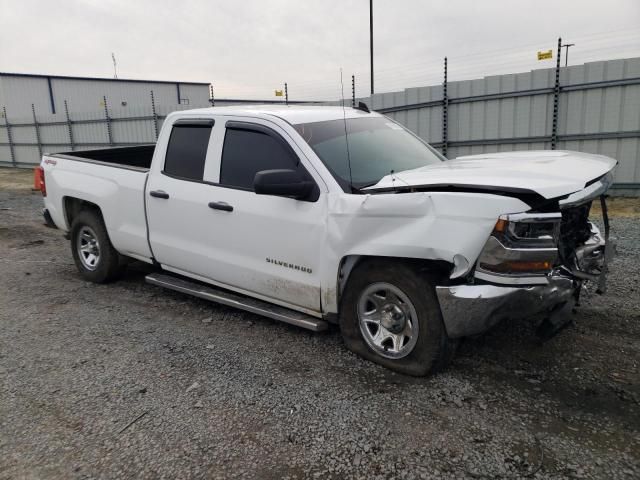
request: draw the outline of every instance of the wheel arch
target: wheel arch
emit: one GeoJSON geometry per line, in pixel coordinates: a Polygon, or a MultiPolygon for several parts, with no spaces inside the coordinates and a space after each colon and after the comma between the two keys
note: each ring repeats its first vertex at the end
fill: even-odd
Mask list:
{"type": "MultiPolygon", "coordinates": [[[[325,306],[330,312],[331,300],[334,300],[335,314],[339,314],[339,305],[345,288],[354,269],[365,262],[382,261],[395,262],[399,262],[419,271],[434,276],[437,281],[445,281],[449,276],[454,266],[452,263],[444,260],[417,258],[398,257],[367,255],[350,254],[345,256],[340,260],[336,279],[335,288],[329,289],[334,291],[335,299],[325,298],[325,306]]],[[[330,314],[329,319],[333,317],[330,314]]]]}
{"type": "Polygon", "coordinates": [[[67,230],[70,231],[74,219],[82,210],[91,210],[98,214],[104,222],[104,218],[101,209],[97,204],[77,197],[65,196],[63,199],[63,212],[65,221],[67,225],[67,230]]]}

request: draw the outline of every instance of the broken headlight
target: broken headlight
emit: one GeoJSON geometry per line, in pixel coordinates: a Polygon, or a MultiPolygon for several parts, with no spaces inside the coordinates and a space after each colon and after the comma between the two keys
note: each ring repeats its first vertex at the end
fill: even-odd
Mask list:
{"type": "Polygon", "coordinates": [[[518,214],[501,216],[496,223],[492,233],[484,247],[478,260],[476,274],[480,278],[494,275],[505,276],[528,277],[532,275],[544,275],[554,267],[558,253],[557,246],[559,237],[561,217],[559,212],[549,214],[518,214]]]}
{"type": "Polygon", "coordinates": [[[547,213],[545,214],[524,214],[504,215],[500,216],[493,230],[492,235],[501,240],[502,243],[508,246],[515,246],[520,248],[527,247],[557,247],[560,234],[560,223],[562,218],[560,213],[547,213]]]}

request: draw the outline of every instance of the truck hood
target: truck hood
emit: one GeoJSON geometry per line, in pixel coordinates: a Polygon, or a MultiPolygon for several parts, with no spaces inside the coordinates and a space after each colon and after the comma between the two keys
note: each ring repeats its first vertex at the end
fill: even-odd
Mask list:
{"type": "Polygon", "coordinates": [[[448,187],[478,189],[499,192],[518,192],[529,193],[534,192],[546,199],[561,197],[584,189],[587,183],[608,173],[615,167],[617,161],[605,156],[569,151],[524,151],[486,154],[460,157],[437,164],[387,175],[376,184],[362,190],[366,192],[387,191],[409,187],[422,188],[444,188],[448,187]]]}

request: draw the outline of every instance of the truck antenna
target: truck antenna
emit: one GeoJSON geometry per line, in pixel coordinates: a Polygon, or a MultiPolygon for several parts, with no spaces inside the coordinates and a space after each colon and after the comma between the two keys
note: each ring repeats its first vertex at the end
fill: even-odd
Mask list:
{"type": "Polygon", "coordinates": [[[348,166],[349,170],[350,190],[353,191],[353,182],[351,165],[350,158],[350,154],[348,136],[348,131],[346,119],[346,115],[344,93],[343,76],[342,72],[342,68],[340,68],[341,97],[342,101],[343,119],[345,135],[346,150],[348,166]]]}
{"type": "Polygon", "coordinates": [[[115,54],[112,51],[111,55],[113,64],[114,72],[114,79],[116,79],[118,78],[117,73],[117,66],[115,54]]]}

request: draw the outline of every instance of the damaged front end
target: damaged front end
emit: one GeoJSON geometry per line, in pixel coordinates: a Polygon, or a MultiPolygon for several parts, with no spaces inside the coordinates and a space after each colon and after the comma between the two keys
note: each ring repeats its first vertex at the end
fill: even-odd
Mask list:
{"type": "Polygon", "coordinates": [[[603,237],[598,227],[588,220],[592,202],[575,206],[565,207],[562,211],[562,225],[559,249],[563,265],[577,281],[591,281],[597,284],[597,293],[604,293],[606,289],[606,276],[608,269],[608,264],[615,253],[615,239],[610,237],[610,229],[605,196],[600,196],[600,202],[605,232],[603,237]]]}
{"type": "Polygon", "coordinates": [[[606,276],[609,263],[614,253],[615,240],[611,238],[605,196],[610,181],[608,177],[599,180],[587,188],[558,202],[559,213],[529,213],[501,216],[477,261],[462,283],[438,286],[436,290],[447,332],[453,338],[480,334],[505,319],[533,317],[543,318],[537,333],[543,338],[551,337],[571,321],[569,314],[579,302],[579,297],[586,281],[597,285],[597,293],[606,291],[606,276]],[[604,235],[589,219],[592,202],[599,200],[602,208],[604,235]]]}

